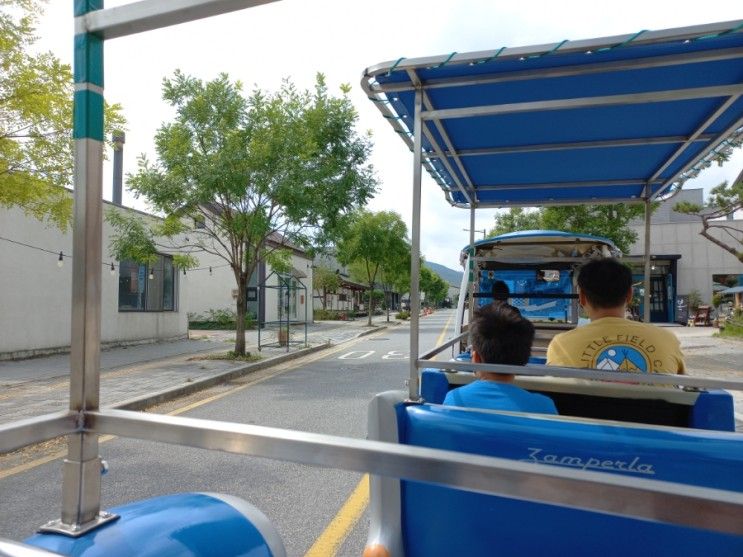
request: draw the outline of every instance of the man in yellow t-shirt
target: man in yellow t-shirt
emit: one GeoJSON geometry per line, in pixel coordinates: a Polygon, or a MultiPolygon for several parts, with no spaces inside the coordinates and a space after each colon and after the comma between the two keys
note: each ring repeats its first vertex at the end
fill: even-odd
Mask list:
{"type": "Polygon", "coordinates": [[[579,301],[591,320],[590,324],[556,335],[551,341],[547,351],[547,364],[567,367],[594,368],[610,371],[625,371],[645,373],[684,373],[685,366],[678,338],[671,331],[652,325],[631,321],[625,318],[625,307],[632,297],[632,277],[630,269],[615,259],[595,259],[582,266],[577,279],[579,301]]]}

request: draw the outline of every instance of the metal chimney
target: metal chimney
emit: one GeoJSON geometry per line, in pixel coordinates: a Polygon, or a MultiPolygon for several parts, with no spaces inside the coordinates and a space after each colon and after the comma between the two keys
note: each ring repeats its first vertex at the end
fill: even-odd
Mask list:
{"type": "Polygon", "coordinates": [[[112,202],[117,205],[121,206],[122,202],[123,174],[123,146],[125,142],[125,133],[120,131],[112,133],[112,140],[114,149],[113,164],[113,179],[112,202]]]}

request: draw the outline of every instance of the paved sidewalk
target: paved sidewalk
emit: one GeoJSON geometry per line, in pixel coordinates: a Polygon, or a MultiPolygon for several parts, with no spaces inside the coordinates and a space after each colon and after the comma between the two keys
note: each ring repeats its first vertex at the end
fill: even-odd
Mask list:
{"type": "MultiPolygon", "coordinates": [[[[203,381],[231,372],[238,372],[255,364],[220,360],[200,360],[198,356],[216,352],[225,352],[233,348],[235,331],[191,331],[190,339],[113,348],[101,352],[101,406],[111,406],[179,387],[192,387],[203,381]]],[[[19,419],[66,409],[69,395],[69,353],[17,361],[0,361],[0,424],[19,419]]],[[[367,327],[367,318],[350,321],[320,321],[308,326],[307,342],[310,347],[318,348],[329,343],[333,346],[374,330],[367,327]]],[[[262,347],[260,365],[276,359],[283,360],[287,354],[286,347],[262,347]]],[[[290,347],[289,358],[302,356],[304,330],[292,331],[292,341],[302,341],[290,347]]],[[[258,331],[248,331],[246,335],[246,351],[257,353],[258,331]]],[[[261,332],[261,343],[276,342],[275,332],[261,332]]],[[[385,316],[375,316],[372,321],[376,327],[387,325],[385,316]]],[[[390,325],[396,325],[396,321],[391,317],[390,325]]]]}

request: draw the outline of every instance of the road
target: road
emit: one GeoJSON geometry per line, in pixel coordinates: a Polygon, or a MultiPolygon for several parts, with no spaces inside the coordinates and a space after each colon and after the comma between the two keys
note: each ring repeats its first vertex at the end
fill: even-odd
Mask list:
{"type": "MultiPolygon", "coordinates": [[[[290,556],[315,555],[360,555],[366,538],[365,488],[358,474],[189,448],[124,439],[102,441],[100,453],[110,463],[110,472],[103,480],[102,507],[108,508],[136,499],[182,491],[208,491],[228,493],[246,499],[261,509],[278,528],[290,556]]],[[[320,353],[278,367],[259,381],[249,376],[237,381],[158,408],[152,411],[362,438],[366,435],[367,404],[375,393],[391,389],[403,389],[408,373],[409,326],[397,326],[320,353]]],[[[0,517],[0,536],[18,540],[30,535],[42,522],[59,517],[62,446],[52,443],[43,450],[30,453],[28,462],[0,472],[0,498],[4,503],[0,517]]],[[[452,310],[438,312],[421,320],[421,347],[429,347],[441,340],[447,324],[449,336],[453,328],[452,310]]]]}

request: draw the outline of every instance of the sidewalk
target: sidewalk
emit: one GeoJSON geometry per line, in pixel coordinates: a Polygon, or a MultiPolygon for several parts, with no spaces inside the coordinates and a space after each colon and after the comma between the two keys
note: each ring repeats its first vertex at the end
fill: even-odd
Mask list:
{"type": "MultiPolygon", "coordinates": [[[[245,363],[222,360],[193,360],[194,356],[231,350],[234,345],[234,331],[190,331],[190,340],[185,340],[112,348],[101,353],[101,406],[115,406],[138,398],[140,405],[149,398],[163,400],[163,392],[178,389],[183,392],[203,389],[210,380],[215,384],[238,376],[255,367],[265,368],[280,362],[299,357],[328,345],[336,345],[374,330],[367,327],[367,318],[350,321],[321,321],[308,325],[307,340],[310,350],[303,349],[304,332],[301,328],[292,333],[292,341],[303,341],[291,346],[288,356],[286,347],[263,347],[260,353],[263,358],[260,362],[245,363]]],[[[0,423],[66,409],[69,395],[69,353],[17,361],[0,361],[0,423]]],[[[246,336],[246,350],[258,355],[258,331],[247,331],[246,336]]],[[[275,332],[261,331],[261,343],[275,342],[275,332]]],[[[373,316],[373,324],[377,327],[386,326],[386,316],[373,316]]],[[[391,315],[390,326],[397,323],[391,315]]]]}

